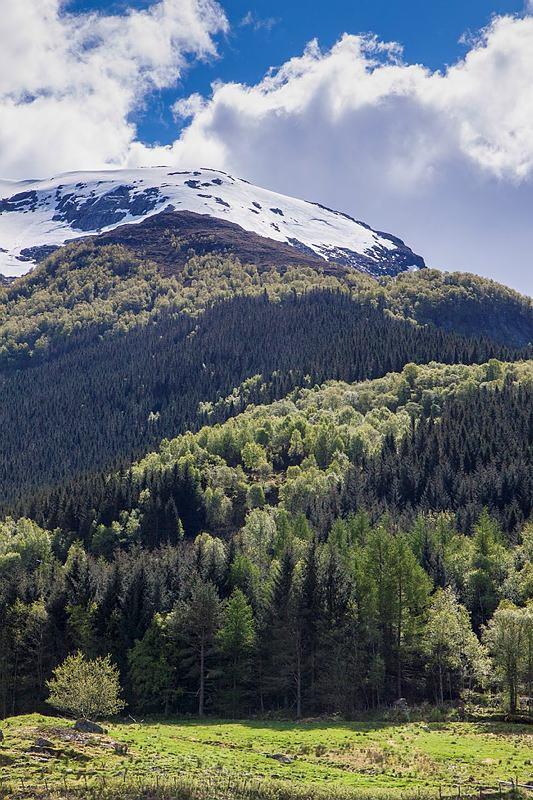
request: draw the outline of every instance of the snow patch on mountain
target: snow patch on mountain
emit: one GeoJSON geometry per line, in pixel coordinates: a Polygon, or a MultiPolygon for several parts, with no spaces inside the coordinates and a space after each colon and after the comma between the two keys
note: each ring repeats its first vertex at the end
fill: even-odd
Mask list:
{"type": "Polygon", "coordinates": [[[286,243],[304,252],[313,253],[326,260],[357,268],[377,276],[424,267],[423,259],[415,254],[398,238],[375,230],[347,215],[314,203],[292,198],[252,185],[246,181],[216,170],[176,171],[167,166],[113,171],[67,173],[49,180],[13,182],[0,180],[0,272],[10,275],[21,274],[31,268],[37,253],[83,236],[110,231],[120,225],[137,223],[163,211],[188,211],[226,220],[264,237],[286,243]]]}

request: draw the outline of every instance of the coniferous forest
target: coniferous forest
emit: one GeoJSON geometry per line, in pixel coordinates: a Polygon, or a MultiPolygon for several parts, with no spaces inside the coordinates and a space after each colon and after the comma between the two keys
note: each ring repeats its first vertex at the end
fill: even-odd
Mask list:
{"type": "MultiPolygon", "coordinates": [[[[0,459],[3,521],[0,525],[0,714],[7,716],[43,708],[52,671],[74,652],[91,659],[108,656],[118,669],[124,700],[132,713],[246,715],[362,714],[405,698],[411,703],[455,704],[466,697],[493,690],[516,713],[531,690],[533,626],[532,427],[533,364],[525,333],[532,313],[525,300],[500,292],[501,323],[485,321],[478,334],[452,322],[449,290],[462,292],[466,279],[421,277],[419,315],[444,309],[445,326],[415,319],[412,284],[402,281],[370,290],[368,282],[304,272],[258,274],[230,260],[192,260],[193,286],[182,277],[166,277],[128,256],[70,247],[5,292],[0,459]],[[76,259],[76,301],[54,310],[58,295],[73,278],[63,259],[76,259]],[[506,665],[504,635],[511,625],[522,645],[511,675],[506,665]],[[79,296],[94,295],[100,279],[108,300],[87,320],[79,296]],[[197,285],[203,266],[207,275],[227,277],[223,297],[197,285]],[[31,315],[16,342],[9,328],[9,310],[31,315]],[[509,302],[520,308],[518,329],[509,329],[509,302]],[[126,325],[119,325],[128,303],[135,310],[126,325]],[[150,311],[139,298],[151,285],[150,311]]],[[[484,302],[484,283],[468,283],[470,307],[484,302]]]]}

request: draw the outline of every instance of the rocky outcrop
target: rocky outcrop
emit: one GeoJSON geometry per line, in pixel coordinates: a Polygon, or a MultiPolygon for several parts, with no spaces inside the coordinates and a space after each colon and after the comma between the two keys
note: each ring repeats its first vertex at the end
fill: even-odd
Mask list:
{"type": "Polygon", "coordinates": [[[75,722],[74,729],[81,733],[104,734],[107,732],[100,724],[94,722],[87,719],[80,719],[75,722]]]}
{"type": "Polygon", "coordinates": [[[156,187],[150,187],[141,192],[136,192],[132,186],[122,185],[102,195],[97,196],[81,201],[75,193],[67,194],[60,197],[57,202],[53,221],[68,222],[73,230],[86,231],[97,231],[109,226],[118,224],[128,216],[135,217],[141,217],[153,210],[158,204],[163,205],[167,201],[156,187]]]}
{"type": "Polygon", "coordinates": [[[277,761],[278,763],[286,765],[292,764],[294,759],[286,754],[274,754],[267,756],[270,758],[277,761]]]}

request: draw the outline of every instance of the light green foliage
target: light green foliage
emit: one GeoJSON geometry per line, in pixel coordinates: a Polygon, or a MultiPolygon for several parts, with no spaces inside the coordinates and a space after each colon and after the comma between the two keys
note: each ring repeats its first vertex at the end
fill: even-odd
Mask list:
{"type": "Polygon", "coordinates": [[[275,520],[271,511],[265,511],[258,509],[254,509],[247,515],[245,524],[240,533],[240,539],[243,551],[258,568],[263,576],[267,573],[272,559],[277,531],[275,520]]]}
{"type": "MultiPolygon", "coordinates": [[[[44,355],[55,342],[66,336],[95,325],[100,333],[119,332],[158,319],[163,313],[199,315],[214,301],[229,299],[238,295],[257,296],[265,293],[273,300],[318,289],[342,291],[363,302],[379,303],[392,314],[423,324],[430,322],[468,334],[484,332],[515,345],[525,345],[531,338],[531,301],[508,288],[474,275],[423,270],[377,281],[355,270],[339,270],[336,275],[328,275],[319,269],[296,266],[280,272],[274,268],[262,272],[255,265],[243,264],[236,258],[213,255],[193,256],[176,275],[165,274],[153,263],[141,259],[122,245],[97,246],[94,242],[79,242],[64,246],[27,275],[20,277],[10,286],[0,288],[0,366],[44,355]],[[496,302],[499,314],[489,314],[496,302]]],[[[168,233],[162,235],[181,250],[183,243],[168,233]]]]}
{"type": "Polygon", "coordinates": [[[519,608],[504,600],[500,605],[483,631],[483,639],[490,653],[495,671],[495,678],[504,686],[508,696],[509,706],[511,713],[517,711],[518,697],[520,688],[524,683],[530,693],[533,682],[533,608],[531,604],[523,608],[519,608]]]}
{"type": "Polygon", "coordinates": [[[237,295],[257,296],[265,292],[274,300],[295,292],[303,292],[315,288],[346,290],[347,286],[373,286],[371,279],[356,272],[346,283],[311,268],[292,268],[281,274],[275,268],[261,273],[254,265],[243,265],[236,259],[215,256],[193,257],[177,275],[165,275],[155,264],[141,259],[121,245],[96,246],[92,241],[67,245],[52,255],[30,273],[16,280],[11,286],[0,289],[0,366],[16,359],[43,355],[56,340],[92,326],[97,326],[102,333],[126,331],[136,325],[144,325],[166,313],[199,314],[214,301],[228,299],[237,295]]]}
{"type": "Polygon", "coordinates": [[[504,596],[510,600],[518,604],[524,604],[527,599],[533,597],[533,523],[526,524],[522,532],[522,541],[521,545],[517,547],[514,554],[515,560],[514,567],[506,581],[504,587],[504,596]]]}
{"type": "Polygon", "coordinates": [[[223,653],[233,660],[250,654],[253,648],[255,640],[255,628],[252,610],[241,590],[235,589],[224,608],[223,623],[218,636],[219,645],[223,653]]]}
{"type": "MultiPolygon", "coordinates": [[[[497,389],[506,380],[533,382],[533,361],[509,364],[497,362],[476,366],[430,364],[426,365],[408,364],[401,373],[391,373],[379,379],[352,384],[330,381],[319,387],[297,389],[286,398],[265,406],[252,406],[224,423],[204,427],[196,434],[188,433],[175,439],[162,442],[159,452],[150,453],[133,467],[133,474],[139,479],[146,472],[172,469],[176,465],[190,464],[203,479],[205,501],[210,529],[217,533],[231,528],[233,515],[244,507],[265,507],[269,502],[269,490],[276,490],[281,507],[293,516],[305,515],[316,530],[326,531],[340,514],[339,500],[351,460],[377,452],[388,435],[399,441],[411,431],[413,421],[430,408],[437,419],[447,398],[458,396],[486,387],[497,389]],[[261,492],[255,486],[260,478],[261,492]]],[[[476,580],[482,578],[483,563],[468,568],[472,574],[465,590],[478,597],[481,610],[488,602],[476,580]]],[[[498,580],[505,571],[508,557],[496,540],[491,546],[492,558],[499,567],[490,580],[498,580]]],[[[215,404],[219,412],[225,404],[228,413],[241,396],[241,389],[215,404]]],[[[449,551],[451,570],[463,576],[467,573],[449,551]]],[[[456,551],[456,558],[465,560],[465,545],[456,551]]],[[[443,541],[433,543],[432,548],[442,551],[443,541]]]]}
{"type": "Polygon", "coordinates": [[[44,353],[55,340],[93,325],[99,325],[104,330],[125,330],[132,325],[146,322],[150,315],[156,313],[160,297],[171,292],[172,284],[159,273],[155,266],[143,263],[123,247],[115,246],[98,249],[89,243],[71,245],[52,255],[32,272],[16,281],[0,295],[0,359],[5,363],[16,357],[44,353]]]}
{"type": "Polygon", "coordinates": [[[478,630],[480,624],[492,614],[498,604],[498,592],[509,570],[509,555],[504,546],[500,543],[501,535],[497,525],[490,517],[488,512],[484,510],[478,523],[475,527],[474,546],[472,562],[467,581],[467,589],[469,596],[469,604],[473,613],[473,622],[478,630]]]}
{"type": "Polygon", "coordinates": [[[16,521],[10,518],[0,522],[0,576],[3,570],[10,570],[18,566],[25,571],[32,571],[51,560],[51,534],[41,528],[31,520],[23,518],[16,521]]]}
{"type": "Polygon", "coordinates": [[[221,531],[231,522],[232,510],[232,504],[230,499],[226,496],[222,487],[218,487],[212,488],[208,486],[205,491],[204,495],[207,519],[208,524],[212,530],[221,531]]]}
{"type": "Polygon", "coordinates": [[[526,344],[531,341],[532,300],[503,285],[470,273],[447,273],[432,269],[426,269],[413,273],[402,273],[394,279],[386,278],[380,281],[383,288],[384,302],[391,312],[408,319],[412,319],[421,324],[432,323],[439,325],[445,320],[447,329],[453,328],[459,332],[470,334],[475,331],[518,345],[526,344]],[[498,314],[493,312],[497,304],[498,314]]]}
{"type": "Polygon", "coordinates": [[[247,687],[251,677],[251,658],[255,642],[255,623],[252,610],[243,592],[239,589],[235,589],[224,607],[221,627],[218,632],[217,638],[220,651],[225,662],[223,673],[223,681],[225,685],[226,703],[231,714],[235,716],[238,710],[242,707],[247,687]]]}
{"type": "Polygon", "coordinates": [[[242,450],[241,456],[244,467],[251,472],[258,472],[267,466],[266,452],[258,443],[249,441],[244,446],[242,450]]]}
{"type": "Polygon", "coordinates": [[[451,674],[460,673],[462,688],[471,687],[473,683],[481,682],[486,677],[487,667],[485,655],[476,636],[472,630],[469,614],[463,606],[459,604],[452,589],[449,587],[444,590],[438,589],[431,599],[427,623],[424,633],[424,648],[428,656],[428,667],[433,672],[436,688],[436,699],[443,705],[445,697],[445,687],[451,685],[451,674]]]}
{"type": "Polygon", "coordinates": [[[373,578],[377,609],[383,629],[390,631],[393,648],[390,657],[392,661],[391,668],[395,671],[397,697],[401,698],[404,679],[404,668],[411,654],[419,649],[423,634],[426,610],[429,602],[430,584],[428,577],[416,560],[405,535],[394,535],[384,527],[379,527],[369,533],[365,555],[365,566],[367,574],[373,578]]]}
{"type": "Polygon", "coordinates": [[[131,511],[120,511],[119,520],[113,521],[110,526],[99,524],[95,526],[92,536],[92,548],[94,552],[107,557],[111,557],[114,549],[121,546],[126,547],[139,543],[140,521],[140,513],[138,509],[134,509],[131,511]]]}
{"type": "Polygon", "coordinates": [[[52,679],[47,683],[50,692],[48,702],[53,707],[68,714],[93,720],[117,714],[125,705],[121,699],[118,669],[112,664],[109,656],[88,660],[79,652],[66,658],[64,662],[54,670],[52,679]]]}
{"type": "Polygon", "coordinates": [[[226,549],[224,542],[219,538],[213,537],[207,533],[203,533],[197,536],[193,544],[194,557],[200,573],[204,579],[220,578],[225,565],[226,549]]]}

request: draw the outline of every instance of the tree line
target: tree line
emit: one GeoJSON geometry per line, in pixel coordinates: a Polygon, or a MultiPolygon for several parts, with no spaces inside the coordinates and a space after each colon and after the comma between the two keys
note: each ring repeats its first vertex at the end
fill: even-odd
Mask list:
{"type": "Polygon", "coordinates": [[[3,542],[8,525],[11,550],[1,556],[0,711],[3,716],[41,708],[52,672],[70,654],[80,653],[89,659],[108,656],[118,671],[130,713],[215,713],[233,717],[261,713],[305,715],[321,713],[353,715],[388,704],[401,696],[411,702],[447,703],[488,688],[504,692],[508,706],[516,711],[522,695],[530,697],[533,678],[533,610],[531,606],[533,529],[527,525],[513,547],[506,546],[497,523],[483,511],[470,538],[456,531],[448,514],[419,516],[409,529],[401,530],[385,517],[373,526],[364,511],[334,521],[326,536],[320,540],[304,517],[253,509],[239,533],[227,541],[202,533],[193,540],[146,550],[117,550],[109,561],[89,555],[78,542],[70,546],[64,563],[56,557],[54,536],[27,520],[3,523],[3,542]],[[439,553],[440,569],[427,560],[430,551],[439,553]]]}

